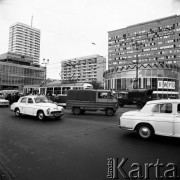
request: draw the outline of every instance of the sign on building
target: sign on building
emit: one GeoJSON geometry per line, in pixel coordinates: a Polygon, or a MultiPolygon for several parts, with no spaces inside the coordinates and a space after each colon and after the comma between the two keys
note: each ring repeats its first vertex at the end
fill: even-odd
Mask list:
{"type": "Polygon", "coordinates": [[[158,88],[161,89],[175,89],[175,82],[167,81],[158,81],[158,88]]]}

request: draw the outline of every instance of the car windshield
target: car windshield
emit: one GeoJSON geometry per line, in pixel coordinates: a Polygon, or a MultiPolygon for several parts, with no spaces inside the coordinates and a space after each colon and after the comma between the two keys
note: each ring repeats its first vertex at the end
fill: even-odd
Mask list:
{"type": "Polygon", "coordinates": [[[45,97],[36,97],[35,99],[35,103],[48,103],[49,102],[47,98],[45,97]]]}
{"type": "Polygon", "coordinates": [[[157,104],[146,104],[140,111],[143,113],[148,113],[152,112],[153,107],[157,104]]]}

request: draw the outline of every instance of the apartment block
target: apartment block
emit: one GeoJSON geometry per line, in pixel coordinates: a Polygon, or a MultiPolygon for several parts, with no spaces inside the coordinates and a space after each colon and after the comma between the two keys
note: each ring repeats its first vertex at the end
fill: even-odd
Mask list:
{"type": "Polygon", "coordinates": [[[106,69],[106,61],[105,57],[98,55],[90,55],[92,56],[87,56],[64,60],[61,63],[61,79],[64,80],[71,80],[79,82],[88,82],[97,81],[103,83],[103,74],[106,69]]]}

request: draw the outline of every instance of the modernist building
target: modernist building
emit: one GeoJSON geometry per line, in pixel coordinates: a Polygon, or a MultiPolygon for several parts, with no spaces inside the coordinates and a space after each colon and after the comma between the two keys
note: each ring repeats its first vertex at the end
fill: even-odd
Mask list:
{"type": "Polygon", "coordinates": [[[33,58],[33,62],[35,63],[39,63],[40,57],[40,30],[24,24],[20,23],[16,23],[16,24],[10,26],[9,35],[9,46],[8,51],[11,52],[12,52],[27,56],[32,56],[33,58]]]}
{"type": "Polygon", "coordinates": [[[113,89],[118,91],[123,90],[128,90],[136,88],[140,89],[141,88],[153,89],[155,97],[164,98],[175,96],[179,95],[179,87],[180,67],[179,69],[180,61],[180,16],[175,15],[172,16],[147,22],[129,26],[125,28],[112,31],[108,32],[108,70],[104,72],[105,84],[106,89],[113,89]]]}
{"type": "Polygon", "coordinates": [[[62,61],[61,66],[61,79],[64,80],[73,80],[79,82],[88,82],[97,81],[103,83],[103,73],[106,69],[106,60],[103,56],[97,55],[90,55],[92,56],[88,56],[77,58],[65,60],[62,61]]]}
{"type": "Polygon", "coordinates": [[[42,84],[43,80],[44,82],[45,74],[45,68],[38,65],[35,65],[33,62],[32,64],[33,58],[28,56],[16,54],[17,53],[7,52],[9,53],[1,54],[0,57],[0,90],[9,89],[19,89],[20,86],[28,85],[33,84],[42,84]]]}

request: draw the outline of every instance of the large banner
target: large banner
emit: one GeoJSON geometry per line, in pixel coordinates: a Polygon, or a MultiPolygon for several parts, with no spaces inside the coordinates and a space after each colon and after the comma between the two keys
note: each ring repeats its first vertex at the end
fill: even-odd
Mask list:
{"type": "Polygon", "coordinates": [[[158,88],[161,89],[175,89],[175,82],[167,81],[158,81],[158,88]]]}

